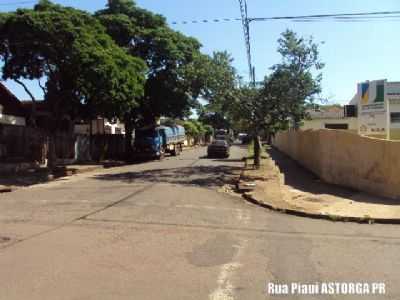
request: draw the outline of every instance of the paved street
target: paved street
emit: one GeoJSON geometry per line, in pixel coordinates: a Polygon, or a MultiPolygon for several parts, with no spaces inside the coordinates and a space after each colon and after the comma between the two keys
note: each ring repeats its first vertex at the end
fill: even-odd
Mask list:
{"type": "MultiPolygon", "coordinates": [[[[366,225],[305,219],[272,212],[247,203],[239,196],[223,192],[223,185],[230,185],[243,164],[239,161],[247,150],[236,145],[229,160],[204,159],[206,148],[185,151],[180,157],[83,174],[54,182],[0,195],[0,300],[109,299],[203,299],[220,300],[243,299],[273,299],[264,292],[267,282],[288,283],[293,281],[307,283],[327,281],[354,282],[385,282],[387,291],[386,296],[333,296],[329,299],[400,299],[400,231],[398,226],[384,225],[366,225]]],[[[321,296],[276,297],[276,299],[328,299],[321,296]]]]}

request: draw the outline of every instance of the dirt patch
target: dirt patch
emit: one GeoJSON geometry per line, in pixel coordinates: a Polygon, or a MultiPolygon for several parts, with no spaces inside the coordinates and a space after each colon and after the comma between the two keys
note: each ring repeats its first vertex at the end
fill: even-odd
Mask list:
{"type": "Polygon", "coordinates": [[[11,238],[10,237],[0,236],[0,244],[9,242],[10,240],[11,242],[11,238]]]}

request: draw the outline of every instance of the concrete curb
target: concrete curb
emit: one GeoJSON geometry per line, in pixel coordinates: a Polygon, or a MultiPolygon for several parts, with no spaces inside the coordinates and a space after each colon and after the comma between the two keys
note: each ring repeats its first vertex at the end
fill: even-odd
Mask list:
{"type": "Polygon", "coordinates": [[[327,220],[335,222],[351,222],[363,224],[375,224],[373,223],[382,224],[396,224],[394,225],[400,224],[400,219],[390,218],[373,218],[369,217],[367,218],[350,216],[328,215],[308,212],[287,208],[282,208],[274,206],[268,203],[262,202],[252,197],[252,195],[248,193],[243,193],[242,195],[245,200],[261,207],[269,209],[273,211],[286,214],[300,217],[304,217],[314,219],[320,219],[327,220]]]}
{"type": "Polygon", "coordinates": [[[64,177],[68,177],[71,176],[85,173],[103,169],[107,169],[103,166],[94,166],[96,167],[91,167],[80,169],[69,169],[57,171],[56,170],[54,174],[56,178],[64,177]]]}
{"type": "Polygon", "coordinates": [[[391,224],[395,225],[400,224],[400,218],[380,218],[366,217],[344,216],[328,214],[324,214],[309,212],[298,210],[292,208],[280,207],[273,205],[267,202],[257,200],[251,193],[242,191],[239,190],[239,185],[245,172],[245,169],[243,169],[237,182],[237,189],[244,199],[249,202],[256,205],[276,212],[299,217],[303,217],[307,218],[314,219],[326,220],[334,222],[350,222],[362,224],[391,224]]]}

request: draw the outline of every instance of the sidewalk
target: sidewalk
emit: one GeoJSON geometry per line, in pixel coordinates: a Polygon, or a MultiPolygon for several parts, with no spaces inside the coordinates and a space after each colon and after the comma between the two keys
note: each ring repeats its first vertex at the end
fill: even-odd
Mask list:
{"type": "MultiPolygon", "coordinates": [[[[0,174],[0,193],[11,192],[16,189],[29,186],[48,182],[60,178],[107,168],[116,167],[131,164],[128,162],[110,160],[112,161],[105,161],[98,163],[79,164],[63,165],[58,165],[52,175],[49,175],[47,168],[32,168],[27,171],[15,172],[7,174],[0,174]]],[[[184,147],[184,151],[195,149],[203,146],[199,145],[193,145],[195,146],[184,147]]]]}
{"type": "Polygon", "coordinates": [[[4,174],[0,175],[0,193],[10,192],[19,188],[47,182],[57,178],[60,178],[74,175],[93,171],[106,168],[121,166],[127,163],[120,161],[106,161],[96,164],[83,164],[61,165],[57,166],[52,175],[49,175],[47,168],[32,169],[27,171],[9,174],[4,174]]]}
{"type": "Polygon", "coordinates": [[[375,196],[322,182],[313,174],[299,165],[293,160],[275,149],[271,148],[267,150],[269,158],[263,159],[263,164],[260,170],[254,170],[251,168],[247,168],[243,171],[241,179],[242,185],[246,182],[255,182],[255,189],[244,194],[245,198],[260,205],[274,210],[281,211],[291,214],[315,218],[321,218],[339,221],[373,222],[390,223],[400,223],[400,201],[375,196]]]}

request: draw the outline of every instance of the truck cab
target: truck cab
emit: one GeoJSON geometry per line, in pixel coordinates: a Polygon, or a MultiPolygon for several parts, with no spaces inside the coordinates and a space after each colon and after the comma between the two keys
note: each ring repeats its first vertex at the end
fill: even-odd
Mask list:
{"type": "Polygon", "coordinates": [[[169,126],[159,126],[157,127],[149,127],[135,130],[135,138],[134,145],[135,153],[136,157],[158,158],[161,159],[164,157],[165,153],[169,153],[173,155],[179,155],[182,150],[183,145],[185,138],[185,132],[182,126],[167,127],[169,126]]]}
{"type": "Polygon", "coordinates": [[[165,139],[163,135],[158,128],[147,128],[139,129],[135,130],[135,134],[134,147],[136,156],[147,157],[158,157],[162,155],[163,146],[165,143],[165,139]]]}

